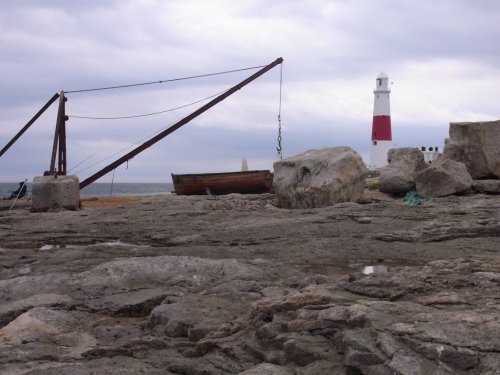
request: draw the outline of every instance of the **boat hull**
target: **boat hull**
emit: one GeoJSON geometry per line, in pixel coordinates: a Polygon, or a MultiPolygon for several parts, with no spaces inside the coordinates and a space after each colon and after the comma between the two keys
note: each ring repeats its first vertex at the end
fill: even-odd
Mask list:
{"type": "Polygon", "coordinates": [[[172,179],[175,193],[179,195],[205,195],[210,194],[217,195],[221,195],[233,193],[248,194],[256,194],[270,192],[273,180],[273,174],[268,170],[257,170],[253,171],[216,173],[194,174],[172,174],[172,179]]]}

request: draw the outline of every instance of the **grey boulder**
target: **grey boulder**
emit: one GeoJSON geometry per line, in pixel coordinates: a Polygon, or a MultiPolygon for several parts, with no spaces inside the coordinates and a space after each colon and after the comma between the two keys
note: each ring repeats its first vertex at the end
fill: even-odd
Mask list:
{"type": "Polygon", "coordinates": [[[495,176],[500,178],[500,120],[495,121],[477,122],[468,122],[450,123],[449,137],[446,142],[443,154],[447,158],[464,163],[473,179],[478,179],[495,176]]]}
{"type": "Polygon", "coordinates": [[[389,165],[380,169],[379,186],[379,191],[390,194],[403,194],[411,190],[415,189],[416,185],[415,179],[418,172],[424,169],[428,166],[421,151],[417,148],[406,147],[402,148],[389,149],[388,155],[389,165]]]}
{"type": "Polygon", "coordinates": [[[416,177],[416,186],[418,194],[422,196],[440,197],[463,193],[467,192],[471,189],[473,181],[464,164],[450,159],[441,159],[431,166],[418,173],[416,177]]]}
{"type": "Polygon", "coordinates": [[[349,147],[334,147],[308,151],[274,163],[274,178],[273,185],[279,206],[285,208],[312,208],[329,206],[338,203],[358,200],[363,196],[365,177],[367,170],[359,154],[349,147]]]}

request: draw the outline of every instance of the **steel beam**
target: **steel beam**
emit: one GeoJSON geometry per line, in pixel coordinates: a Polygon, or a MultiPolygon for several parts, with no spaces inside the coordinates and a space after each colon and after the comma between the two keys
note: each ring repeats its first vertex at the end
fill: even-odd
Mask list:
{"type": "Polygon", "coordinates": [[[29,128],[47,109],[59,98],[59,94],[57,92],[33,117],[7,144],[0,152],[0,158],[17,140],[17,139],[21,137],[24,132],[29,129],[29,128]]]}
{"type": "Polygon", "coordinates": [[[284,61],[281,57],[271,63],[241,82],[192,113],[144,143],[91,176],[80,183],[80,189],[82,189],[135,156],[156,143],[165,137],[189,122],[231,95],[284,61]]]}

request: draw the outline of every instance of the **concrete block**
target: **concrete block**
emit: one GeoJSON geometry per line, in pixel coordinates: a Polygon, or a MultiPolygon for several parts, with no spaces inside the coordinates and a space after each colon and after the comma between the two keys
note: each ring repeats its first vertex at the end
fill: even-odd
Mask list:
{"type": "Polygon", "coordinates": [[[65,208],[63,209],[75,210],[79,209],[80,196],[79,181],[77,176],[37,176],[39,177],[34,177],[32,189],[32,206],[31,210],[35,212],[41,212],[56,209],[65,208]]]}

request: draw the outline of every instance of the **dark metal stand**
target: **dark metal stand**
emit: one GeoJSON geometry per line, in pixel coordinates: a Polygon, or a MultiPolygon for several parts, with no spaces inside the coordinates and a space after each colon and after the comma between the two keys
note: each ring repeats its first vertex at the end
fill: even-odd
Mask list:
{"type": "Polygon", "coordinates": [[[66,122],[68,118],[65,113],[65,103],[67,99],[64,94],[63,90],[59,95],[59,102],[58,113],[56,123],[52,153],[49,171],[51,175],[66,175],[67,168],[66,161],[66,122]],[[57,171],[55,167],[56,157],[58,162],[57,171]]]}

